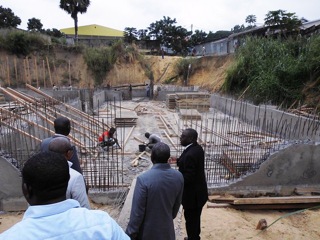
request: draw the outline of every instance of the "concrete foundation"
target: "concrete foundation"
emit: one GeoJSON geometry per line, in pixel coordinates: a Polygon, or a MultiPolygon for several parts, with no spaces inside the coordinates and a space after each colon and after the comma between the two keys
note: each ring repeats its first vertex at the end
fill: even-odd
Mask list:
{"type": "Polygon", "coordinates": [[[320,181],[320,145],[296,144],[271,155],[268,160],[261,164],[259,170],[252,174],[246,176],[232,183],[228,186],[222,187],[214,187],[210,188],[210,194],[229,194],[245,196],[273,195],[276,196],[284,196],[293,194],[297,187],[319,187],[320,181]]]}
{"type": "MultiPolygon", "coordinates": [[[[260,166],[259,170],[252,174],[241,178],[227,186],[209,186],[211,194],[221,194],[228,193],[248,196],[249,195],[289,195],[293,193],[294,189],[298,186],[302,187],[319,186],[320,182],[320,174],[318,170],[320,167],[320,145],[304,144],[292,145],[272,155],[260,166]]],[[[313,119],[307,119],[282,112],[270,107],[264,106],[255,106],[247,103],[243,103],[212,94],[211,101],[211,107],[240,118],[244,121],[263,127],[268,127],[268,129],[277,132],[285,131],[284,127],[278,124],[267,126],[263,119],[273,118],[275,122],[290,123],[291,139],[311,139],[311,142],[317,142],[320,135],[318,128],[319,122],[313,119]],[[313,135],[309,135],[312,128],[313,130],[313,135]],[[307,122],[300,124],[302,120],[307,122]]],[[[5,159],[0,157],[0,210],[15,211],[27,206],[22,194],[21,185],[20,171],[5,159]]],[[[119,100],[123,96],[122,91],[108,90],[103,90],[94,95],[93,103],[93,107],[96,108],[107,99],[112,99],[119,100]]],[[[112,204],[119,196],[119,192],[115,193],[89,193],[90,198],[96,203],[112,204]]],[[[174,90],[166,87],[162,87],[158,95],[159,100],[163,100],[166,94],[174,90]]],[[[145,89],[133,90],[132,95],[134,97],[140,96],[145,97],[145,89]]],[[[127,198],[130,203],[130,191],[127,198]]],[[[24,141],[16,141],[25,145],[24,141]]],[[[11,139],[18,140],[13,135],[11,139]]],[[[190,89],[180,88],[181,91],[190,89]]]]}
{"type": "Polygon", "coordinates": [[[22,184],[20,171],[16,168],[4,158],[0,156],[0,211],[18,211],[25,210],[27,206],[27,203],[23,195],[21,186],[22,184]]]}

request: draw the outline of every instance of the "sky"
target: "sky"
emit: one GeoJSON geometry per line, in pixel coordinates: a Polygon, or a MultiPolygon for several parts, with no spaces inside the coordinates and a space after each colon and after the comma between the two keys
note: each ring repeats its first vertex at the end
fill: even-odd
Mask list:
{"type": "MultiPolygon", "coordinates": [[[[320,0],[212,0],[115,0],[111,1],[105,0],[92,0],[85,14],[78,14],[78,25],[81,26],[95,24],[119,30],[123,30],[127,27],[132,27],[138,30],[148,28],[150,24],[163,19],[163,17],[169,17],[176,20],[176,26],[181,26],[188,30],[201,30],[207,33],[222,30],[230,30],[236,25],[249,25],[244,21],[248,15],[255,15],[257,19],[256,25],[259,26],[263,25],[267,12],[281,9],[291,13],[295,13],[299,19],[303,17],[310,21],[320,19],[320,0]]],[[[68,13],[59,8],[60,0],[1,0],[0,4],[4,8],[10,8],[16,16],[20,18],[22,22],[17,28],[27,29],[27,23],[29,18],[36,18],[40,20],[44,29],[50,29],[54,28],[59,29],[74,27],[74,21],[68,13]]]]}

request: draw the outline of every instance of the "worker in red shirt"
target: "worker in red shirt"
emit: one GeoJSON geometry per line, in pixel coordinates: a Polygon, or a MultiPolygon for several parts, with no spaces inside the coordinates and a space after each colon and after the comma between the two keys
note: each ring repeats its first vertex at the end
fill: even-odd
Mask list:
{"type": "Polygon", "coordinates": [[[102,148],[107,147],[107,150],[109,146],[115,146],[119,148],[121,148],[118,142],[117,138],[113,137],[116,131],[116,129],[112,127],[110,129],[104,132],[103,133],[100,137],[99,135],[99,143],[102,148]]]}

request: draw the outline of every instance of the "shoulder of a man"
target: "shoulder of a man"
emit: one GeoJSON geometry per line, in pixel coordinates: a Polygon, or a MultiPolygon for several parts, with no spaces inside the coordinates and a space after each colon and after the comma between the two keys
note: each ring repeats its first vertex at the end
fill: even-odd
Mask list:
{"type": "Polygon", "coordinates": [[[50,142],[53,138],[52,136],[47,138],[46,138],[41,141],[40,146],[40,150],[43,151],[47,151],[48,149],[49,144],[50,142]]]}

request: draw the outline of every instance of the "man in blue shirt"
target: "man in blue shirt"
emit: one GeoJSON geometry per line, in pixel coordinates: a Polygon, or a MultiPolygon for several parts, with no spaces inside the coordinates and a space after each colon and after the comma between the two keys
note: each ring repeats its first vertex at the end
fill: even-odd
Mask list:
{"type": "Polygon", "coordinates": [[[57,153],[52,153],[44,152],[32,156],[25,164],[22,170],[22,190],[27,201],[30,205],[24,215],[22,221],[18,223],[0,235],[0,240],[15,240],[22,239],[26,240],[43,239],[59,240],[82,239],[115,239],[128,240],[130,239],[121,228],[106,212],[98,210],[89,210],[86,208],[81,208],[79,204],[76,200],[70,199],[66,200],[66,191],[69,179],[69,166],[64,156],[57,153]]]}

